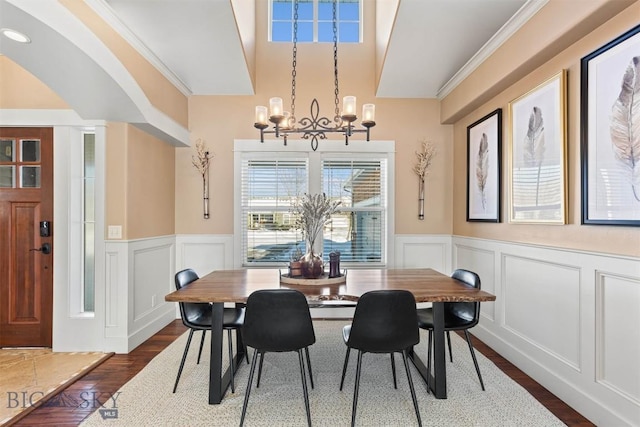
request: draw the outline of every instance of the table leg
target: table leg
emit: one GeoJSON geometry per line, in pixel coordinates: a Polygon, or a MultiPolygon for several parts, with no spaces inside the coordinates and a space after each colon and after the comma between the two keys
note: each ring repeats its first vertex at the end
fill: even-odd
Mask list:
{"type": "MultiPolygon", "coordinates": [[[[222,366],[223,328],[223,323],[224,303],[213,303],[212,314],[211,337],[210,365],[209,382],[209,404],[220,404],[227,389],[230,387],[232,373],[231,362],[228,369],[223,374],[222,366]]],[[[236,330],[236,353],[233,358],[233,365],[238,369],[245,355],[243,343],[241,336],[236,330]]]]}
{"type": "Polygon", "coordinates": [[[445,347],[444,314],[444,303],[433,303],[433,314],[434,328],[433,332],[434,344],[434,378],[429,379],[433,391],[436,398],[443,399],[447,398],[445,347]]]}
{"type": "Polygon", "coordinates": [[[446,376],[445,353],[444,311],[444,307],[443,303],[433,303],[434,327],[433,336],[434,334],[434,376],[429,372],[423,362],[416,353],[414,348],[409,349],[408,356],[424,380],[428,383],[436,398],[443,399],[447,399],[446,376]]]}
{"type": "Polygon", "coordinates": [[[222,373],[222,367],[223,323],[223,317],[224,303],[214,303],[212,310],[211,341],[210,362],[209,385],[209,404],[219,404],[229,384],[224,385],[222,373]]]}

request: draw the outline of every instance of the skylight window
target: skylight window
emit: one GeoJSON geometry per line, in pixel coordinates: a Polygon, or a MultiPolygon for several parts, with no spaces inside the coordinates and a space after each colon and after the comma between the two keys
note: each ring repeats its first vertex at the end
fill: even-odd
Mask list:
{"type": "MultiPolygon", "coordinates": [[[[333,0],[299,0],[298,7],[298,23],[297,42],[314,42],[333,43],[333,0]]],[[[361,0],[338,0],[336,13],[337,35],[339,43],[357,43],[361,41],[361,25],[362,9],[361,0]]],[[[270,41],[277,42],[293,42],[294,5],[294,0],[271,0],[270,17],[270,41]]]]}

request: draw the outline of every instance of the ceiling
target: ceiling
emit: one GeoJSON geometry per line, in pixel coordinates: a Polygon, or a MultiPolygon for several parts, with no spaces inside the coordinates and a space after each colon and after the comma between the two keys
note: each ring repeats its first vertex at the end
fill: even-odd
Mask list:
{"type": "MultiPolygon", "coordinates": [[[[393,15],[385,17],[393,24],[390,35],[377,95],[381,97],[416,98],[435,98],[443,87],[525,4],[527,0],[399,0],[364,0],[364,7],[372,7],[381,2],[380,10],[397,7],[394,23],[393,15]]],[[[181,81],[190,93],[199,95],[252,94],[253,90],[245,62],[234,15],[246,5],[236,3],[234,11],[229,0],[164,0],[152,2],[145,0],[104,0],[113,14],[112,25],[122,24],[181,81]],[[224,67],[218,66],[220,58],[224,58],[224,67]]]]}
{"type": "MultiPolygon", "coordinates": [[[[362,0],[365,8],[376,7],[376,50],[385,53],[376,96],[399,98],[442,98],[475,67],[544,5],[548,0],[362,0]]],[[[185,95],[252,95],[255,90],[251,79],[248,40],[256,47],[256,9],[264,10],[265,0],[83,0],[87,5],[110,25],[185,95]]],[[[134,123],[173,143],[180,144],[188,140],[188,131],[163,118],[150,104],[139,86],[112,52],[60,1],[0,0],[0,28],[12,28],[30,35],[32,42],[25,46],[0,36],[0,52],[32,73],[56,92],[84,119],[112,120],[134,123]]]]}

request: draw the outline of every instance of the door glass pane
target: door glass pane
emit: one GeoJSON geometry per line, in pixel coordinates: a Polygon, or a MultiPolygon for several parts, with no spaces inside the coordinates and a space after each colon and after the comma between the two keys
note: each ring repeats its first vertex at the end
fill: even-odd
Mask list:
{"type": "Polygon", "coordinates": [[[88,133],[83,136],[83,195],[84,207],[83,211],[84,233],[84,258],[83,263],[84,281],[83,296],[84,294],[83,307],[85,313],[89,313],[94,312],[95,308],[95,198],[95,167],[96,163],[95,140],[95,134],[88,133]]]}
{"type": "Polygon", "coordinates": [[[15,166],[0,166],[0,188],[15,188],[14,181],[15,166]]]}
{"type": "Polygon", "coordinates": [[[21,156],[23,162],[40,162],[40,140],[21,140],[22,147],[21,156]]]}
{"type": "Polygon", "coordinates": [[[95,225],[92,223],[85,223],[84,230],[84,312],[94,312],[95,308],[95,256],[94,252],[95,240],[95,225]]]}
{"type": "Polygon", "coordinates": [[[2,139],[0,142],[0,162],[15,162],[15,141],[10,139],[2,139]]]}
{"type": "Polygon", "coordinates": [[[95,221],[95,178],[85,178],[84,193],[84,217],[85,222],[91,222],[95,221]]]}
{"type": "Polygon", "coordinates": [[[20,166],[21,174],[21,188],[40,188],[41,184],[40,177],[40,166],[20,166]]]}

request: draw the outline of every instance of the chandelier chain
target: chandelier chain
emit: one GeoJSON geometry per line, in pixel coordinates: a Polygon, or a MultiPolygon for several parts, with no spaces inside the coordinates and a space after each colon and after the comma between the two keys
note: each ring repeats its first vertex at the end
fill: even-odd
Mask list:
{"type": "Polygon", "coordinates": [[[335,115],[334,119],[336,126],[340,126],[341,122],[339,104],[339,91],[338,72],[338,68],[337,31],[337,0],[333,0],[333,14],[332,18],[333,34],[333,44],[334,66],[334,78],[335,88],[334,93],[335,97],[334,101],[335,105],[335,115]]]}
{"type": "MultiPolygon", "coordinates": [[[[344,116],[340,111],[338,60],[338,14],[339,0],[320,0],[326,2],[332,1],[332,11],[334,86],[334,93],[335,115],[332,121],[328,116],[321,116],[317,98],[313,99],[311,103],[310,116],[305,116],[297,121],[295,113],[297,66],[297,54],[299,7],[300,0],[286,0],[293,4],[293,29],[292,39],[293,43],[292,56],[291,87],[291,112],[283,111],[282,98],[273,96],[270,100],[271,115],[267,114],[267,106],[256,106],[256,119],[253,126],[260,131],[260,142],[264,142],[264,134],[274,134],[276,139],[282,137],[286,147],[288,135],[300,135],[301,139],[310,140],[312,150],[317,151],[319,140],[327,139],[327,133],[343,133],[346,146],[349,142],[349,138],[355,133],[366,133],[366,141],[370,141],[370,128],[376,125],[374,118],[375,114],[375,105],[366,103],[363,107],[363,120],[361,124],[364,129],[355,129],[352,123],[358,119],[355,114],[356,104],[356,96],[349,96],[344,98],[345,108],[344,116]],[[269,126],[268,121],[274,124],[273,130],[267,130],[269,126]]],[[[314,17],[317,12],[314,8],[314,17]]],[[[316,27],[314,33],[318,31],[316,27]]]]}
{"type": "Polygon", "coordinates": [[[291,103],[291,116],[290,118],[291,124],[295,123],[295,110],[296,88],[296,81],[297,49],[297,43],[298,21],[298,10],[299,0],[294,0],[294,11],[293,34],[293,39],[292,62],[292,80],[291,103]]]}

